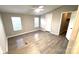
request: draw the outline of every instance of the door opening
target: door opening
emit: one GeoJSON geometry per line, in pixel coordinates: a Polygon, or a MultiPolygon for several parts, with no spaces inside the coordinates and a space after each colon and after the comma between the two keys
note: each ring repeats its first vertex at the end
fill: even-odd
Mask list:
{"type": "Polygon", "coordinates": [[[63,13],[62,14],[62,20],[60,30],[60,35],[66,36],[67,31],[70,19],[71,15],[71,13],[69,12],[65,12],[63,13]]]}

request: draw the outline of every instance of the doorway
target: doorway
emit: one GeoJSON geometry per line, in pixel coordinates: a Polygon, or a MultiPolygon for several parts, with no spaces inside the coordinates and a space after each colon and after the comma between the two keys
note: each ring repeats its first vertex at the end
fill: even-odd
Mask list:
{"type": "Polygon", "coordinates": [[[62,18],[60,30],[60,35],[66,36],[67,31],[70,20],[71,14],[71,12],[64,12],[63,11],[62,16],[61,20],[62,18]]]}

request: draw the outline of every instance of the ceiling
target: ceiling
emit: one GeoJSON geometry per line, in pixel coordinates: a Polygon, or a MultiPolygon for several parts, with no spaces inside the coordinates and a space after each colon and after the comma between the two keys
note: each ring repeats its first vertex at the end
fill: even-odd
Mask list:
{"type": "Polygon", "coordinates": [[[39,5],[0,5],[0,12],[7,13],[17,13],[24,14],[37,15],[41,15],[51,11],[57,8],[61,7],[61,5],[44,5],[44,11],[42,11],[39,13],[35,13],[34,10],[35,9],[39,7],[39,5]]]}

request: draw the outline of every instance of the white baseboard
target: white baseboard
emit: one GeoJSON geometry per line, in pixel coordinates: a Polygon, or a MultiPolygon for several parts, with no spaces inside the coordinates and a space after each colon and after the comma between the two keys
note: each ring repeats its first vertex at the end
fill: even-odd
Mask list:
{"type": "MultiPolygon", "coordinates": [[[[45,31],[47,30],[40,28],[42,29],[36,29],[31,31],[18,34],[10,36],[7,36],[7,38],[9,38],[21,35],[25,34],[36,31],[41,30],[41,31],[45,31]]],[[[55,35],[59,35],[60,34],[56,34],[51,32],[50,33],[55,35]]]]}
{"type": "Polygon", "coordinates": [[[51,34],[59,36],[60,35],[52,32],[51,33],[50,31],[51,34]]]}
{"type": "Polygon", "coordinates": [[[39,30],[43,31],[47,31],[45,29],[42,28],[39,30]]]}
{"type": "Polygon", "coordinates": [[[25,34],[36,31],[40,30],[41,29],[37,29],[27,32],[22,33],[10,36],[7,36],[7,38],[9,38],[21,35],[25,34]]]}

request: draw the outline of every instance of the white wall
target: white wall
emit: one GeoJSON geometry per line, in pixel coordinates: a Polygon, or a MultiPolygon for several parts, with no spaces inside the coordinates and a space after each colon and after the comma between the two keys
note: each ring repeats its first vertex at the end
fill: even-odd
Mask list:
{"type": "Polygon", "coordinates": [[[8,52],[7,40],[4,29],[1,17],[1,14],[0,17],[0,50],[1,48],[0,53],[5,53],[8,52]],[[2,51],[3,52],[1,52],[1,51],[2,51]]]}
{"type": "Polygon", "coordinates": [[[52,17],[52,13],[49,13],[43,16],[41,16],[41,26],[42,30],[49,31],[51,32],[51,27],[52,17]]]}
{"type": "Polygon", "coordinates": [[[75,6],[74,4],[74,6],[72,5],[70,6],[63,6],[57,9],[52,12],[53,14],[53,15],[52,19],[53,17],[52,22],[52,33],[56,35],[59,35],[60,31],[61,24],[62,20],[61,17],[62,19],[62,12],[74,11],[78,9],[76,8],[79,6],[75,6]]]}
{"type": "Polygon", "coordinates": [[[40,17],[40,26],[42,30],[45,30],[46,23],[45,16],[44,15],[40,17]]]}
{"type": "MultiPolygon", "coordinates": [[[[61,17],[62,19],[62,13],[65,12],[69,11],[73,11],[77,10],[77,7],[79,6],[73,5],[75,6],[71,5],[72,6],[67,5],[69,6],[63,6],[52,11],[50,13],[52,13],[52,23],[51,28],[52,26],[51,32],[52,34],[59,35],[60,31],[61,24],[62,20],[61,17]]],[[[45,20],[45,23],[48,23],[46,19],[46,16],[44,22],[45,20]]],[[[45,28],[47,25],[45,24],[45,28]]],[[[42,16],[44,16],[47,14],[44,15],[42,16]]],[[[48,12],[47,15],[48,14],[49,14],[48,12]]],[[[49,18],[50,20],[50,17],[49,18]]],[[[42,27],[42,26],[41,25],[41,27],[42,27]]],[[[43,25],[43,27],[44,27],[44,26],[43,25]]]]}
{"type": "Polygon", "coordinates": [[[4,26],[6,33],[7,37],[10,37],[18,35],[25,33],[26,33],[40,29],[38,28],[34,28],[34,18],[35,16],[23,14],[19,14],[7,13],[2,13],[2,17],[4,26]],[[13,31],[13,28],[11,20],[11,16],[13,16],[18,17],[16,16],[21,17],[21,22],[22,20],[21,24],[22,22],[22,30],[18,31],[13,31]]]}
{"type": "Polygon", "coordinates": [[[52,23],[51,25],[52,21],[52,13],[49,13],[45,15],[46,25],[45,27],[47,28],[45,28],[46,30],[51,32],[51,27],[52,23]]]}

